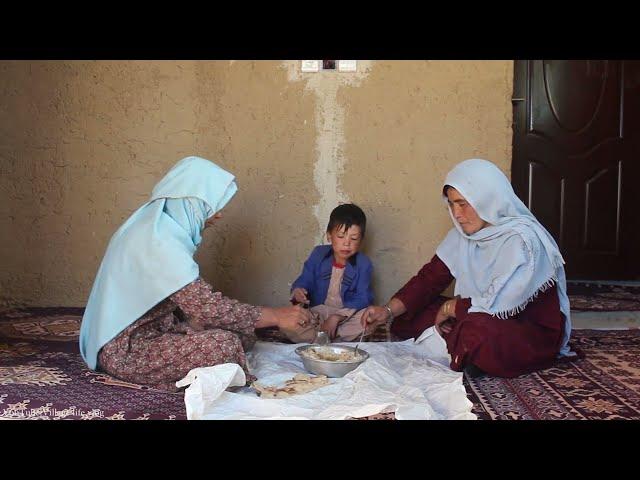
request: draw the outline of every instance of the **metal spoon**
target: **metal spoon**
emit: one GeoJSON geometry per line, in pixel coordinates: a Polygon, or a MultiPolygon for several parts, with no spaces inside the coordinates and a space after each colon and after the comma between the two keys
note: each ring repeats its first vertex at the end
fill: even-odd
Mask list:
{"type": "Polygon", "coordinates": [[[330,343],[330,341],[329,337],[326,332],[322,331],[319,331],[316,336],[314,343],[320,345],[326,345],[330,343]]]}
{"type": "Polygon", "coordinates": [[[357,352],[357,350],[359,345],[363,338],[364,334],[366,330],[366,328],[363,328],[363,330],[354,351],[354,356],[357,352]]]}

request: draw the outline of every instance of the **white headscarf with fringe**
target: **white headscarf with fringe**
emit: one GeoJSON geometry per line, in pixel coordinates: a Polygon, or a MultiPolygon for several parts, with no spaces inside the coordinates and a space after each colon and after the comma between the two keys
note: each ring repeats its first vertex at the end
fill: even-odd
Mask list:
{"type": "Polygon", "coordinates": [[[437,249],[436,254],[445,263],[456,280],[455,294],[471,300],[470,312],[481,312],[505,319],[521,311],[542,292],[556,284],[561,310],[565,318],[565,332],[559,355],[573,355],[568,346],[571,329],[569,300],[566,291],[566,281],[563,258],[554,239],[515,194],[507,177],[491,162],[481,159],[469,159],[458,164],[447,176],[444,183],[456,189],[489,225],[473,234],[466,235],[448,207],[454,226],[437,249]]]}

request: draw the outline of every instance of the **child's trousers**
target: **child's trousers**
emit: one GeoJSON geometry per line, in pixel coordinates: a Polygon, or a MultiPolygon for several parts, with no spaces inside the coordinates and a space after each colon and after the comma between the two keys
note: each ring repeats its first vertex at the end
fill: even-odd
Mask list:
{"type": "Polygon", "coordinates": [[[297,343],[313,343],[318,332],[322,330],[322,326],[330,315],[339,315],[345,317],[340,322],[336,330],[336,337],[331,341],[336,342],[350,342],[355,340],[361,335],[363,328],[361,324],[361,317],[366,309],[357,310],[350,308],[340,308],[323,305],[318,305],[310,309],[312,320],[311,324],[305,327],[299,326],[295,330],[281,329],[290,341],[297,343]]]}

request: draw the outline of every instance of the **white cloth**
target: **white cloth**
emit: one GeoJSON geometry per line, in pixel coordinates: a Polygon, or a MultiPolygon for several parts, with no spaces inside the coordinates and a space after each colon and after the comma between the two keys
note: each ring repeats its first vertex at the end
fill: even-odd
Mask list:
{"type": "Polygon", "coordinates": [[[523,310],[537,295],[555,284],[557,289],[561,311],[565,318],[565,332],[559,355],[575,355],[568,346],[571,329],[569,300],[566,291],[566,281],[563,258],[554,239],[515,194],[507,177],[490,161],[479,159],[471,159],[460,163],[447,174],[444,184],[455,188],[475,210],[480,217],[490,225],[471,235],[466,235],[448,208],[454,225],[436,251],[439,258],[445,263],[456,280],[454,294],[471,299],[470,312],[483,312],[505,319],[523,310]]]}
{"type": "MultiPolygon", "coordinates": [[[[394,412],[397,419],[476,419],[475,414],[471,413],[472,403],[468,400],[462,380],[462,375],[431,359],[431,350],[410,340],[402,342],[371,342],[361,346],[371,357],[343,378],[329,378],[330,384],[308,393],[277,399],[261,399],[252,388],[245,387],[236,392],[224,391],[228,386],[244,386],[245,376],[238,364],[227,364],[191,370],[182,381],[175,383],[179,387],[189,385],[184,394],[188,419],[345,419],[349,417],[361,417],[386,412],[394,412]]],[[[247,356],[251,373],[257,376],[260,384],[278,386],[299,373],[306,373],[300,358],[295,352],[298,345],[258,342],[247,356]]],[[[441,351],[434,356],[440,359],[441,351]]]]}
{"type": "Polygon", "coordinates": [[[446,367],[449,367],[451,363],[451,357],[448,351],[446,342],[438,332],[434,326],[433,326],[426,329],[415,341],[417,348],[421,349],[427,357],[440,364],[446,367]]]}

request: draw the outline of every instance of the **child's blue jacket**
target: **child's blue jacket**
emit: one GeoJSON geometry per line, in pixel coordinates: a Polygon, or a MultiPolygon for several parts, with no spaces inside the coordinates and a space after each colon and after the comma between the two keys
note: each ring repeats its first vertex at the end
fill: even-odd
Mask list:
{"type": "MultiPolygon", "coordinates": [[[[333,257],[333,251],[331,245],[321,245],[315,247],[304,264],[302,272],[292,285],[291,291],[296,288],[306,288],[311,307],[325,303],[332,273],[333,257]]],[[[374,297],[371,281],[373,267],[369,257],[359,252],[348,259],[343,276],[340,292],[344,307],[359,310],[373,304],[374,297]]]]}

